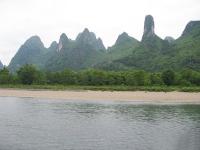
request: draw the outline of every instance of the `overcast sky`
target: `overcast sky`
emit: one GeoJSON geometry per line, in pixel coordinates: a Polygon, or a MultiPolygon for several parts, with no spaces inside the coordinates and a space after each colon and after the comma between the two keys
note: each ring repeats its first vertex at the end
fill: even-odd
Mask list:
{"type": "Polygon", "coordinates": [[[11,59],[15,54],[21,45],[32,35],[39,35],[47,48],[53,40],[58,41],[61,33],[65,32],[70,39],[75,39],[78,33],[82,31],[86,26],[91,31],[96,33],[97,37],[101,37],[106,47],[113,45],[118,35],[124,31],[141,41],[144,19],[145,15],[149,14],[153,15],[155,23],[155,31],[162,39],[166,36],[171,36],[175,38],[179,37],[186,25],[191,20],[200,20],[200,0],[0,0],[0,59],[4,64],[8,65],[11,59]]]}

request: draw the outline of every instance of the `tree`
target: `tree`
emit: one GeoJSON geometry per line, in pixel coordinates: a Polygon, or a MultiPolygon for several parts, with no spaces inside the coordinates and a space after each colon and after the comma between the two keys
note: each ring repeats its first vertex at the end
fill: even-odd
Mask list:
{"type": "Polygon", "coordinates": [[[181,74],[182,79],[194,85],[200,85],[200,73],[196,71],[190,69],[186,69],[182,71],[181,74]]]}
{"type": "Polygon", "coordinates": [[[175,80],[175,73],[171,70],[167,70],[163,72],[162,73],[162,79],[164,83],[168,86],[173,85],[175,80]]]}
{"type": "Polygon", "coordinates": [[[105,72],[100,70],[88,69],[90,70],[83,71],[79,73],[78,78],[80,84],[87,85],[103,85],[107,84],[107,79],[106,79],[107,77],[105,72]]]}
{"type": "Polygon", "coordinates": [[[161,74],[159,73],[151,73],[150,75],[150,79],[151,85],[162,85],[163,83],[162,79],[161,78],[161,74]]]}
{"type": "Polygon", "coordinates": [[[135,72],[133,71],[125,71],[127,72],[123,72],[124,79],[125,79],[124,83],[125,85],[129,85],[133,86],[136,85],[135,72]]]}
{"type": "Polygon", "coordinates": [[[8,69],[4,67],[1,71],[0,69],[0,84],[7,84],[11,82],[11,76],[8,69]]]}
{"type": "Polygon", "coordinates": [[[43,82],[44,78],[43,74],[39,71],[32,65],[26,64],[17,71],[17,74],[22,84],[30,84],[28,85],[35,83],[41,83],[42,80],[43,82]]]}
{"type": "Polygon", "coordinates": [[[142,71],[137,71],[134,73],[134,77],[136,81],[136,85],[138,86],[142,86],[150,84],[150,79],[149,81],[148,74],[146,72],[141,70],[142,71]]]}

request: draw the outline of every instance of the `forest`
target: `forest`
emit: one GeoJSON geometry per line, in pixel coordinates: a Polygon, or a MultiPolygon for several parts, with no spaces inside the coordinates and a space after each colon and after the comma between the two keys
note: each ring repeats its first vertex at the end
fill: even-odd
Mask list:
{"type": "MultiPolygon", "coordinates": [[[[17,73],[11,73],[8,69],[4,67],[4,68],[0,70],[0,86],[12,85],[19,88],[19,85],[37,85],[37,87],[46,85],[51,86],[60,86],[64,87],[71,86],[94,86],[103,87],[107,86],[112,87],[107,90],[115,90],[115,87],[122,87],[120,88],[116,90],[123,90],[123,88],[124,87],[130,87],[124,89],[124,90],[140,90],[139,86],[140,87],[156,87],[162,91],[165,91],[160,87],[165,87],[170,90],[169,86],[170,87],[196,87],[200,86],[200,72],[188,69],[185,69],[181,71],[176,72],[172,70],[167,70],[160,72],[149,72],[141,70],[112,71],[99,70],[93,69],[88,69],[80,71],[65,70],[56,72],[42,71],[38,69],[33,65],[27,64],[18,69],[17,73]]],[[[150,90],[155,90],[151,88],[150,90]]]]}

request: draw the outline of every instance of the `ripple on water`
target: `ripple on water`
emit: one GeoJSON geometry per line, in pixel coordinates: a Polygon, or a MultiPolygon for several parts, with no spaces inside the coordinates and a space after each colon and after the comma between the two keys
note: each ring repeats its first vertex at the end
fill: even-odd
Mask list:
{"type": "Polygon", "coordinates": [[[33,150],[37,149],[44,150],[61,150],[65,149],[80,150],[108,150],[160,150],[200,150],[200,105],[156,105],[138,104],[126,102],[114,102],[74,101],[52,100],[44,100],[29,98],[0,98],[0,149],[5,150],[14,150],[18,149],[23,150],[33,150]]]}

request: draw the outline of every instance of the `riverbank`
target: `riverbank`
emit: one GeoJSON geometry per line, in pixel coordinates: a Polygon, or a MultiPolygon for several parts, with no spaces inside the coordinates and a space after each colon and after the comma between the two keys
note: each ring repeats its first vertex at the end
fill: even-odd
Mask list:
{"type": "Polygon", "coordinates": [[[68,90],[62,91],[41,90],[34,90],[14,89],[0,89],[0,97],[27,97],[36,98],[53,99],[74,100],[101,100],[122,101],[128,101],[145,102],[166,103],[192,103],[192,104],[196,103],[200,104],[200,92],[196,93],[180,92],[175,91],[171,92],[155,92],[135,91],[86,91],[88,90],[72,91],[68,90]]]}
{"type": "Polygon", "coordinates": [[[38,90],[51,90],[56,91],[63,90],[75,90],[75,91],[79,90],[83,90],[100,91],[141,91],[160,92],[170,92],[174,91],[183,92],[200,92],[200,86],[163,86],[165,85],[159,86],[135,86],[117,85],[103,85],[99,86],[85,85],[50,85],[46,84],[42,85],[38,85],[32,84],[34,85],[15,84],[2,84],[4,85],[0,85],[0,89],[19,89],[38,90]]]}

